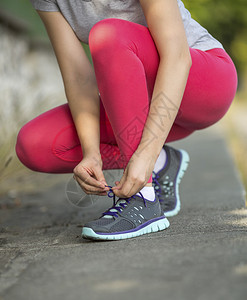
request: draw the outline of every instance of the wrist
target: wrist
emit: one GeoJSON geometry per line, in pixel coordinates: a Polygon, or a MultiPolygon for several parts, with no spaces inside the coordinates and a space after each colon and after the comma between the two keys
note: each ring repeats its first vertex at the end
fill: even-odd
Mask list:
{"type": "Polygon", "coordinates": [[[83,158],[88,157],[94,157],[98,159],[101,159],[101,155],[100,151],[98,147],[89,147],[85,148],[82,148],[83,158]]]}
{"type": "Polygon", "coordinates": [[[145,162],[152,161],[154,163],[155,163],[158,157],[160,152],[157,151],[157,148],[149,147],[141,147],[139,144],[139,146],[136,150],[134,154],[134,155],[138,157],[141,156],[143,160],[147,161],[145,162]]]}
{"type": "MultiPolygon", "coordinates": [[[[163,144],[160,140],[158,141],[153,140],[152,142],[148,143],[147,142],[143,143],[142,144],[142,140],[136,150],[136,154],[138,155],[142,154],[141,155],[148,157],[151,156],[157,159],[163,146],[163,144]]],[[[146,138],[145,141],[147,141],[146,138]]]]}

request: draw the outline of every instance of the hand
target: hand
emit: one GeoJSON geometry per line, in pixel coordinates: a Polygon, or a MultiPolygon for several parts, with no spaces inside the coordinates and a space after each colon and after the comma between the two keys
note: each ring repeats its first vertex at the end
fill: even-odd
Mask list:
{"type": "Polygon", "coordinates": [[[103,195],[101,196],[107,195],[106,191],[110,190],[104,186],[107,185],[104,175],[102,171],[102,160],[100,155],[91,153],[93,154],[84,156],[83,160],[75,167],[74,172],[74,178],[78,183],[85,193],[88,194],[103,195]]]}
{"type": "Polygon", "coordinates": [[[137,155],[136,151],[132,156],[125,169],[122,177],[120,181],[115,182],[116,186],[112,188],[115,195],[119,197],[127,198],[135,194],[141,190],[147,183],[149,178],[153,171],[156,160],[153,154],[147,153],[143,151],[137,155]]]}

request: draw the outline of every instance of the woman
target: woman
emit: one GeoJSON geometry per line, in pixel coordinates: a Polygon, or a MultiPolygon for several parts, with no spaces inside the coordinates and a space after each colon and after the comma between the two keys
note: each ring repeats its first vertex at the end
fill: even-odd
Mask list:
{"type": "Polygon", "coordinates": [[[34,119],[22,128],[18,136],[16,149],[19,158],[26,166],[35,171],[59,173],[74,172],[74,177],[87,194],[108,195],[115,198],[114,205],[97,220],[84,224],[83,237],[91,239],[125,239],[165,229],[170,225],[166,217],[177,214],[180,208],[178,185],[188,164],[189,156],[184,150],[178,150],[168,146],[165,143],[185,138],[196,130],[206,128],[221,119],[228,109],[235,95],[237,86],[237,77],[234,65],[221,44],[193,19],[180,0],[31,0],[45,25],[57,58],[63,79],[68,103],[55,108],[34,119]],[[116,181],[114,187],[108,186],[101,169],[115,169],[123,168],[124,172],[120,182],[116,181]],[[93,69],[87,58],[80,41],[88,42],[93,62],[93,69]]]}

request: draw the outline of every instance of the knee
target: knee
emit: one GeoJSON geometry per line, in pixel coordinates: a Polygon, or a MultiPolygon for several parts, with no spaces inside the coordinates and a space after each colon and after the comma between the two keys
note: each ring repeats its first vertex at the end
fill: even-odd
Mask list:
{"type": "Polygon", "coordinates": [[[95,45],[106,44],[111,40],[113,39],[116,29],[115,23],[114,21],[115,19],[110,18],[108,19],[104,19],[96,23],[91,29],[89,35],[89,47],[91,48],[95,46],[95,45]]]}
{"type": "Polygon", "coordinates": [[[27,127],[28,124],[26,124],[26,125],[22,127],[17,136],[16,147],[15,146],[17,156],[22,163],[27,167],[33,170],[33,167],[31,163],[32,153],[32,144],[31,146],[32,137],[27,127]]]}
{"type": "Polygon", "coordinates": [[[115,42],[119,42],[119,38],[122,36],[119,31],[123,28],[123,24],[128,21],[126,21],[121,19],[113,18],[108,18],[100,21],[95,24],[91,29],[89,35],[89,47],[92,55],[96,54],[94,53],[99,53],[103,51],[106,52],[106,47],[108,52],[109,47],[115,48],[114,47],[115,42]]]}
{"type": "Polygon", "coordinates": [[[34,171],[38,171],[43,172],[42,167],[41,159],[38,156],[40,152],[40,141],[37,140],[37,136],[35,134],[33,130],[29,125],[30,124],[26,124],[26,125],[22,127],[18,134],[15,148],[17,156],[22,163],[24,165],[30,169],[34,171]]]}

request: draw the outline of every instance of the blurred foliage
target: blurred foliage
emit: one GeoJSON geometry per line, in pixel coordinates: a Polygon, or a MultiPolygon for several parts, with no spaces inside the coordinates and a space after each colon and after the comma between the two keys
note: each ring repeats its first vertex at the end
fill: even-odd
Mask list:
{"type": "Polygon", "coordinates": [[[210,33],[222,43],[225,49],[230,55],[234,61],[238,70],[239,76],[243,75],[247,68],[247,4],[246,0],[183,0],[185,6],[190,10],[192,17],[208,30],[210,33]]]}
{"type": "MultiPolygon", "coordinates": [[[[25,20],[29,26],[29,36],[32,40],[36,40],[49,43],[49,41],[45,28],[43,24],[36,11],[34,10],[30,0],[0,0],[0,10],[4,10],[14,16],[21,19],[25,20]]],[[[90,52],[87,44],[82,43],[85,50],[91,63],[92,63],[90,52]]]]}
{"type": "Polygon", "coordinates": [[[4,10],[14,16],[22,19],[26,21],[29,25],[29,35],[33,38],[37,37],[40,39],[48,40],[46,32],[41,20],[40,19],[36,12],[33,8],[30,1],[28,0],[0,0],[0,9],[4,10]]]}
{"type": "MultiPolygon", "coordinates": [[[[190,10],[192,17],[208,30],[211,34],[221,42],[226,50],[233,59],[237,67],[240,78],[247,68],[247,17],[246,0],[184,0],[185,7],[190,10]]],[[[1,0],[0,7],[25,20],[30,24],[30,35],[33,39],[38,37],[47,40],[47,36],[43,25],[37,14],[34,10],[29,0],[1,0]]],[[[88,47],[84,45],[84,47],[90,58],[88,47]]]]}

